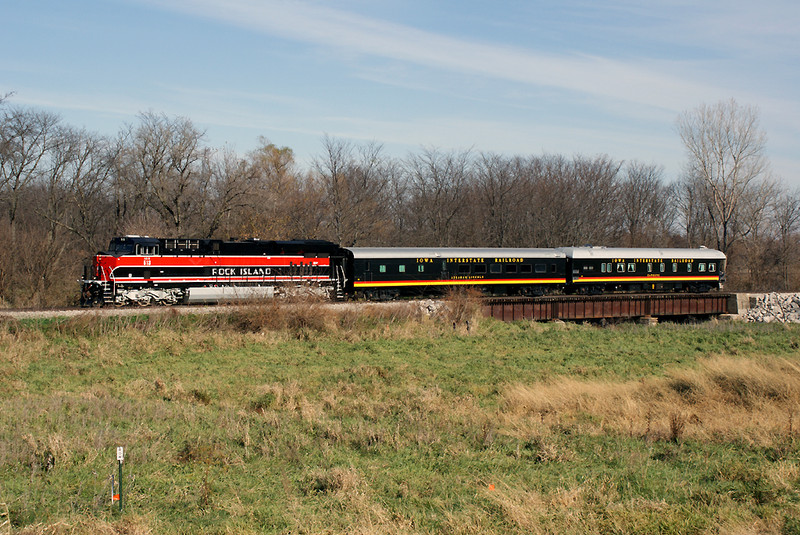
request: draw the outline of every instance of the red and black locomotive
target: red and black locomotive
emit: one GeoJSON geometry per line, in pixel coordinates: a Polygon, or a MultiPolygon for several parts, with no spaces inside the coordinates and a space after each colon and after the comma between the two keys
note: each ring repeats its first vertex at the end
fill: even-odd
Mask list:
{"type": "Polygon", "coordinates": [[[345,295],[345,268],[347,251],[330,242],[318,240],[288,241],[270,241],[260,240],[228,241],[205,239],[160,239],[138,236],[125,236],[112,239],[108,250],[95,255],[91,265],[85,268],[81,304],[89,306],[94,304],[139,305],[217,302],[228,300],[271,297],[282,289],[302,285],[341,297],[345,295]]]}

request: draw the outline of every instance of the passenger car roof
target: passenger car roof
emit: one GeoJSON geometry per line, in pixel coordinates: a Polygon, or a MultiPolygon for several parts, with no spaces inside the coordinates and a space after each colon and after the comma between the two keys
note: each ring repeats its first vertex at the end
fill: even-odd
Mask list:
{"type": "Polygon", "coordinates": [[[601,259],[605,258],[614,259],[654,258],[673,259],[684,259],[725,260],[726,256],[721,252],[713,249],[703,248],[631,248],[609,247],[593,247],[563,247],[558,249],[571,258],[580,259],[601,259]]]}
{"type": "Polygon", "coordinates": [[[566,257],[565,253],[556,249],[536,248],[437,248],[392,248],[370,247],[350,247],[355,259],[390,259],[427,258],[482,258],[486,259],[521,258],[556,259],[566,257]]]}

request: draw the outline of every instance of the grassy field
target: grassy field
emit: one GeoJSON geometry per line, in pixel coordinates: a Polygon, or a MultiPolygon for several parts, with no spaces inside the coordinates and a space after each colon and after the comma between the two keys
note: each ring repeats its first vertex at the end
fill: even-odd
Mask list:
{"type": "Polygon", "coordinates": [[[800,328],[796,326],[738,324],[592,326],[571,324],[502,323],[473,317],[467,330],[468,307],[431,319],[408,306],[331,311],[312,304],[298,307],[267,305],[244,311],[191,317],[170,313],[154,317],[104,318],[89,315],[69,320],[0,322],[0,522],[9,519],[14,533],[582,533],[800,533],[800,328]],[[117,446],[125,446],[123,514],[112,511],[109,488],[117,446]]]}

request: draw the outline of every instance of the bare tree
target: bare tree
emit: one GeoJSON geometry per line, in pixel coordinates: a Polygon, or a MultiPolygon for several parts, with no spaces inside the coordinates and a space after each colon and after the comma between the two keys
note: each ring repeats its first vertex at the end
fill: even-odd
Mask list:
{"type": "Polygon", "coordinates": [[[772,211],[773,223],[778,233],[777,261],[780,271],[784,290],[791,290],[791,281],[790,272],[792,266],[797,267],[797,263],[800,258],[800,210],[800,190],[796,189],[792,191],[782,190],[773,200],[772,211]]]}
{"type": "Polygon", "coordinates": [[[47,156],[52,144],[52,138],[60,119],[55,115],[45,112],[20,108],[11,108],[0,115],[0,201],[4,203],[12,240],[15,239],[17,217],[20,197],[25,187],[34,181],[41,174],[46,172],[47,156]]]}
{"type": "Polygon", "coordinates": [[[562,245],[609,244],[614,234],[617,215],[616,204],[620,164],[603,155],[592,158],[577,156],[570,160],[558,155],[545,155],[539,159],[532,194],[532,207],[535,220],[536,245],[550,247],[562,245]]]}
{"type": "MultiPolygon", "coordinates": [[[[21,295],[30,289],[22,284],[24,278],[30,273],[22,262],[38,243],[32,243],[24,237],[28,234],[20,230],[21,215],[30,219],[30,211],[26,201],[34,201],[38,198],[30,193],[31,188],[39,178],[47,173],[50,163],[49,158],[59,121],[58,117],[52,114],[29,109],[4,107],[0,116],[0,206],[4,207],[0,245],[3,250],[0,254],[0,301],[18,302],[21,295]]],[[[36,222],[31,221],[32,229],[37,233],[36,222]]]]}
{"type": "Polygon", "coordinates": [[[776,255],[772,254],[776,240],[771,213],[777,194],[777,184],[771,180],[761,180],[748,189],[742,197],[735,229],[741,237],[741,246],[744,250],[744,254],[739,263],[747,270],[746,290],[753,290],[769,289],[770,284],[774,283],[769,274],[774,274],[777,263],[776,255]]]}
{"type": "Polygon", "coordinates": [[[650,246],[666,237],[673,223],[673,214],[668,201],[670,197],[669,188],[662,183],[663,168],[656,165],[633,161],[628,164],[619,185],[618,195],[620,208],[619,212],[622,237],[624,244],[630,247],[650,246]]]}
{"type": "Polygon", "coordinates": [[[520,162],[516,159],[511,159],[495,154],[481,154],[476,163],[475,180],[477,197],[473,203],[476,207],[484,238],[482,245],[498,247],[509,247],[513,239],[515,223],[520,220],[520,207],[524,202],[521,187],[525,174],[520,172],[520,162]]]}
{"type": "Polygon", "coordinates": [[[326,196],[326,203],[328,210],[329,224],[331,228],[331,236],[337,243],[341,243],[347,231],[345,228],[349,202],[348,175],[351,171],[353,145],[345,140],[332,138],[326,135],[323,139],[324,155],[314,160],[314,166],[319,178],[320,184],[326,196]]]}
{"type": "Polygon", "coordinates": [[[51,234],[55,233],[55,226],[65,229],[81,240],[90,252],[96,251],[111,231],[111,204],[108,194],[111,186],[114,154],[107,140],[102,137],[68,127],[61,127],[51,150],[46,173],[42,174],[40,185],[43,189],[47,204],[38,208],[37,213],[51,225],[51,234]]]}
{"type": "Polygon", "coordinates": [[[530,159],[528,166],[531,183],[529,199],[529,208],[526,214],[526,221],[532,245],[543,247],[562,245],[570,243],[565,235],[569,227],[568,211],[572,204],[572,186],[574,182],[574,170],[568,160],[562,156],[550,155],[544,155],[530,159]]]}
{"type": "Polygon", "coordinates": [[[237,209],[249,205],[254,187],[254,181],[257,171],[247,160],[239,157],[230,150],[226,149],[204,161],[204,165],[209,167],[203,174],[210,177],[207,185],[207,189],[201,197],[203,220],[199,223],[200,235],[207,237],[213,237],[223,226],[223,222],[226,217],[237,209]]]}
{"type": "Polygon", "coordinates": [[[618,212],[617,196],[618,192],[619,174],[622,163],[614,160],[606,155],[599,155],[592,158],[582,157],[576,157],[573,164],[576,168],[575,175],[578,181],[572,214],[574,218],[573,226],[575,230],[576,240],[571,243],[607,244],[612,240],[618,212]]]}
{"type": "Polygon", "coordinates": [[[697,179],[694,183],[698,189],[713,226],[717,248],[726,252],[738,236],[733,230],[743,196],[766,170],[767,164],[764,154],[766,135],[760,130],[757,109],[747,106],[741,106],[733,99],[710,106],[705,104],[691,111],[681,114],[678,119],[678,131],[688,153],[687,174],[697,179]]]}
{"type": "Polygon", "coordinates": [[[385,172],[385,163],[382,153],[382,146],[376,142],[354,147],[351,143],[326,136],[323,140],[324,155],[315,160],[314,165],[320,185],[326,196],[326,211],[330,227],[330,237],[335,241],[344,245],[355,245],[371,239],[385,231],[390,221],[385,216],[386,197],[389,191],[389,181],[385,172]]]}
{"type": "Polygon", "coordinates": [[[196,129],[190,120],[185,118],[170,119],[162,114],[148,112],[140,115],[140,124],[130,128],[125,149],[122,155],[124,163],[121,168],[130,187],[140,195],[144,192],[144,199],[171,231],[177,235],[200,232],[201,223],[199,217],[211,177],[206,162],[210,156],[209,150],[201,146],[203,133],[196,129]]]}
{"type": "Polygon", "coordinates": [[[258,238],[283,239],[291,238],[296,231],[293,227],[293,221],[296,216],[293,209],[301,188],[300,178],[295,168],[294,154],[290,148],[277,146],[261,136],[259,146],[247,155],[247,168],[239,170],[246,173],[245,180],[240,184],[247,193],[239,199],[238,205],[230,213],[230,223],[224,226],[228,236],[241,236],[258,238]]]}
{"type": "Polygon", "coordinates": [[[384,228],[384,234],[370,241],[372,245],[395,246],[413,245],[413,240],[409,240],[408,232],[409,218],[409,196],[408,177],[402,162],[392,158],[385,158],[382,174],[388,182],[388,186],[385,198],[385,208],[383,217],[387,224],[384,228]]]}
{"type": "Polygon", "coordinates": [[[410,206],[414,220],[412,230],[417,236],[417,246],[451,246],[460,243],[460,230],[457,224],[457,217],[464,209],[463,201],[472,170],[469,151],[444,153],[434,149],[425,149],[420,156],[412,155],[408,163],[408,177],[410,192],[410,206]]]}

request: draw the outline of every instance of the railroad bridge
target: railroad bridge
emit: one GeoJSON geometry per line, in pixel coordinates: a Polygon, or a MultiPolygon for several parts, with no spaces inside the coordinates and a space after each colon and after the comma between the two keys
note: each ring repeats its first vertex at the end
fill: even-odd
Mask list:
{"type": "Polygon", "coordinates": [[[702,317],[731,314],[737,314],[739,307],[736,294],[725,293],[685,294],[674,293],[670,294],[623,294],[588,296],[553,296],[530,298],[494,298],[486,300],[483,305],[484,315],[505,321],[528,320],[589,320],[612,319],[639,319],[654,322],[659,318],[675,318],[691,316],[702,317]]]}

